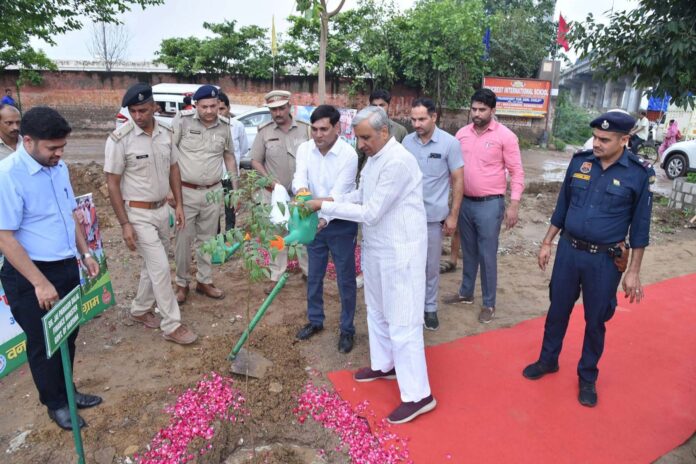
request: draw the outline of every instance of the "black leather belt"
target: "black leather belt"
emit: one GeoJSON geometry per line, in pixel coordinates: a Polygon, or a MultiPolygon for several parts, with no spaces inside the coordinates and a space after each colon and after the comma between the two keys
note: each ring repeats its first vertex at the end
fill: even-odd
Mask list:
{"type": "Polygon", "coordinates": [[[617,246],[615,244],[601,245],[595,244],[578,239],[572,236],[571,234],[564,230],[561,235],[562,237],[570,243],[573,248],[583,251],[587,251],[592,254],[597,253],[602,253],[607,252],[617,246]]]}
{"type": "Polygon", "coordinates": [[[481,202],[493,200],[502,198],[505,196],[501,194],[496,194],[498,195],[492,195],[477,197],[464,195],[464,199],[465,198],[469,200],[477,202],[481,202]]]}

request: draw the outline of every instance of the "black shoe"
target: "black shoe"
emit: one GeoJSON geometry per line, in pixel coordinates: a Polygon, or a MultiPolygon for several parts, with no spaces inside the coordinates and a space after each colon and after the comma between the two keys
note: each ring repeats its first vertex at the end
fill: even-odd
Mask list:
{"type": "Polygon", "coordinates": [[[425,329],[434,331],[439,328],[439,323],[437,315],[437,312],[424,312],[424,323],[425,329]]]}
{"type": "Polygon", "coordinates": [[[522,374],[526,378],[531,380],[535,380],[539,379],[547,374],[558,372],[559,368],[558,364],[548,366],[538,361],[534,363],[529,365],[524,369],[522,374]]]}
{"type": "Polygon", "coordinates": [[[338,351],[341,353],[349,353],[353,348],[354,340],[354,336],[351,334],[341,332],[338,345],[338,351]]]}
{"type": "Polygon", "coordinates": [[[578,400],[582,406],[592,407],[596,406],[597,402],[597,395],[595,385],[594,383],[583,381],[581,378],[579,381],[579,391],[578,400]]]}
{"type": "MultiPolygon", "coordinates": [[[[63,407],[55,410],[48,409],[48,416],[60,427],[65,430],[72,430],[72,425],[70,415],[69,407],[67,405],[63,407]]],[[[83,418],[78,415],[79,428],[82,428],[86,426],[86,423],[83,418]]]]}
{"type": "Polygon", "coordinates": [[[305,340],[310,338],[317,333],[323,330],[323,326],[316,326],[310,323],[302,328],[296,335],[296,338],[300,340],[305,340]]]}
{"type": "Polygon", "coordinates": [[[102,403],[102,398],[98,396],[94,395],[80,393],[76,391],[75,396],[75,401],[78,408],[81,409],[90,408],[98,405],[102,403]]]}

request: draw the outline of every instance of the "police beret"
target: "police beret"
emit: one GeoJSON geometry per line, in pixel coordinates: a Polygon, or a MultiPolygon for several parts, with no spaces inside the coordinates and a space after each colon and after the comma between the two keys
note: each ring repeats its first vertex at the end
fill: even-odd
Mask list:
{"type": "Polygon", "coordinates": [[[610,132],[629,133],[635,125],[636,121],[630,114],[623,112],[615,111],[611,111],[601,115],[590,123],[590,127],[599,129],[610,132]]]}
{"type": "Polygon", "coordinates": [[[192,98],[196,101],[204,99],[213,98],[218,98],[220,92],[219,89],[212,85],[204,85],[199,87],[197,91],[193,94],[192,98]]]}
{"type": "Polygon", "coordinates": [[[148,84],[144,83],[137,83],[130,87],[126,92],[122,100],[122,107],[129,107],[127,106],[142,104],[152,100],[152,88],[148,84]]]}
{"type": "Polygon", "coordinates": [[[279,90],[274,90],[264,95],[265,102],[265,106],[271,108],[279,107],[289,103],[291,93],[287,91],[279,90]]]}

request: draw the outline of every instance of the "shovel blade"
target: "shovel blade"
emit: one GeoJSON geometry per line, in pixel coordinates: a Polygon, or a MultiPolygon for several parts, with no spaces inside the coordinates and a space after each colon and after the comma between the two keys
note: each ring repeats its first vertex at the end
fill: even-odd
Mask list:
{"type": "Polygon", "coordinates": [[[239,375],[243,375],[255,378],[264,378],[267,371],[273,364],[272,362],[256,352],[242,348],[232,362],[231,369],[232,372],[239,375]]]}

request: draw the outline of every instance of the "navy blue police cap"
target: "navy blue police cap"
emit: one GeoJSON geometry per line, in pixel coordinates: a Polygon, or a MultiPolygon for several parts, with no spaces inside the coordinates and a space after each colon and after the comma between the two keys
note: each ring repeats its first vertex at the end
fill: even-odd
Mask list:
{"type": "Polygon", "coordinates": [[[199,88],[194,94],[192,98],[195,102],[202,99],[213,98],[218,98],[220,92],[219,89],[212,85],[204,85],[199,88]]]}
{"type": "Polygon", "coordinates": [[[152,88],[148,84],[144,83],[136,83],[127,90],[122,100],[122,106],[127,107],[132,105],[136,105],[145,103],[153,99],[152,94],[152,88]]]}
{"type": "Polygon", "coordinates": [[[610,132],[614,132],[628,134],[635,125],[636,119],[629,114],[624,112],[615,111],[611,111],[601,115],[590,123],[590,127],[599,129],[610,132]]]}

